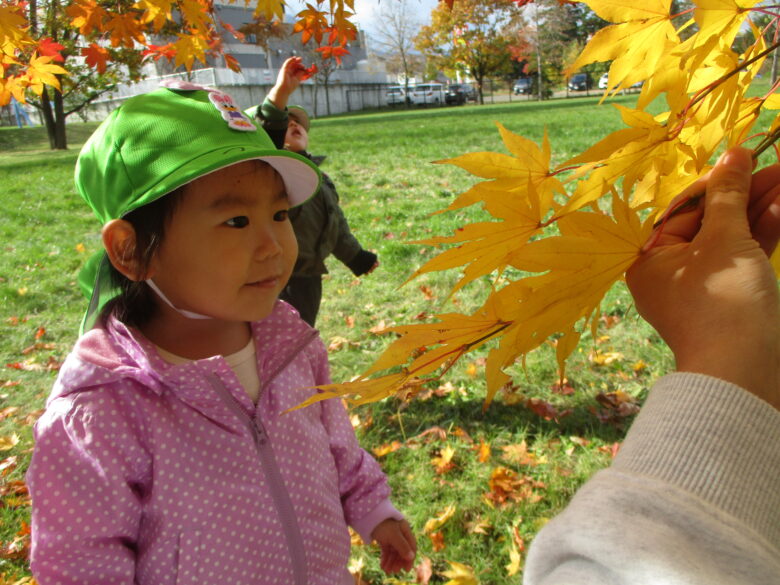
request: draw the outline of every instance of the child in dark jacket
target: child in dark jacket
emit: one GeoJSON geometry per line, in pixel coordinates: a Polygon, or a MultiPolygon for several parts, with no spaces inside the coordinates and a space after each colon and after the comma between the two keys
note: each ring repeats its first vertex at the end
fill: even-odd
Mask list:
{"type": "MultiPolygon", "coordinates": [[[[321,302],[322,292],[322,275],[327,273],[325,259],[332,254],[358,276],[370,273],[379,265],[376,254],[363,248],[352,233],[339,203],[339,198],[334,182],[323,172],[319,191],[305,203],[290,211],[290,217],[298,242],[299,252],[292,276],[280,297],[294,306],[306,322],[314,326],[321,302]]],[[[307,152],[310,123],[308,115],[301,106],[287,106],[288,98],[299,85],[303,74],[300,57],[294,57],[285,61],[275,85],[269,93],[261,107],[250,110],[261,122],[276,146],[305,156],[319,166],[325,157],[313,156],[307,152]]]]}

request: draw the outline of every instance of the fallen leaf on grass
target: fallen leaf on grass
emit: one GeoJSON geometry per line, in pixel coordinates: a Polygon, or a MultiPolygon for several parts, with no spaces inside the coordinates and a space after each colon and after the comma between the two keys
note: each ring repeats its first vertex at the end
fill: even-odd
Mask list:
{"type": "Polygon", "coordinates": [[[345,347],[359,347],[359,343],[351,341],[344,337],[339,336],[335,336],[330,339],[328,347],[328,351],[331,352],[337,351],[345,347]]]}
{"type": "Polygon", "coordinates": [[[534,480],[530,477],[526,476],[520,476],[513,471],[505,467],[499,466],[494,469],[489,480],[489,486],[490,490],[484,497],[490,503],[503,506],[512,501],[528,501],[532,503],[540,501],[543,498],[533,490],[546,487],[544,483],[534,480]]]}
{"type": "Polygon", "coordinates": [[[0,452],[5,451],[9,451],[18,444],[20,439],[16,434],[9,435],[11,436],[0,437],[0,452]]]}
{"type": "Polygon", "coordinates": [[[401,448],[402,444],[398,441],[393,441],[392,443],[381,445],[376,447],[372,450],[373,454],[377,457],[382,457],[401,448]]]}
{"type": "Polygon", "coordinates": [[[474,447],[477,452],[477,458],[480,463],[484,463],[490,460],[491,454],[491,448],[489,443],[487,443],[483,440],[481,440],[478,446],[474,447]]]}
{"type": "Polygon", "coordinates": [[[451,579],[444,584],[446,585],[479,585],[479,582],[476,577],[472,568],[466,565],[452,561],[447,561],[452,568],[452,570],[440,573],[445,577],[451,579]]]}
{"type": "Polygon", "coordinates": [[[454,504],[450,504],[437,516],[429,519],[424,526],[423,533],[428,535],[440,529],[446,522],[452,518],[455,513],[457,508],[454,504]]]}
{"type": "Polygon", "coordinates": [[[430,462],[434,467],[437,474],[441,475],[455,468],[455,464],[452,460],[455,454],[455,449],[448,445],[441,449],[438,456],[432,457],[430,462]]]}
{"type": "Polygon", "coordinates": [[[4,543],[0,547],[0,559],[11,560],[23,560],[29,558],[30,534],[30,529],[28,524],[22,521],[21,528],[12,541],[4,543]]]}
{"type": "Polygon", "coordinates": [[[555,383],[550,387],[553,393],[566,396],[571,395],[575,392],[574,387],[570,384],[568,380],[564,378],[564,380],[555,383]]]}
{"type": "Polygon", "coordinates": [[[623,427],[627,418],[632,416],[638,413],[640,409],[636,399],[622,390],[618,390],[610,393],[599,393],[596,397],[596,401],[604,408],[600,409],[591,409],[601,422],[611,424],[619,428],[623,427]]]}
{"type": "Polygon", "coordinates": [[[371,333],[375,335],[383,335],[391,333],[388,326],[386,324],[385,320],[380,320],[378,324],[367,330],[371,333]]]}
{"type": "Polygon", "coordinates": [[[0,461],[0,476],[4,476],[11,472],[16,468],[18,461],[18,456],[12,456],[0,461]]]}
{"type": "Polygon", "coordinates": [[[433,290],[429,286],[425,285],[420,285],[419,289],[422,293],[425,300],[433,300],[437,297],[433,290]]]}
{"type": "Polygon", "coordinates": [[[589,361],[597,366],[605,366],[622,361],[624,357],[622,353],[618,352],[605,352],[603,353],[596,350],[590,353],[588,357],[589,361]]]}
{"type": "Polygon", "coordinates": [[[414,568],[416,577],[415,582],[419,585],[428,585],[429,582],[433,574],[431,558],[423,557],[420,563],[414,568]]]}
{"type": "Polygon", "coordinates": [[[572,410],[568,409],[560,411],[550,403],[538,398],[532,398],[524,401],[524,405],[530,410],[545,420],[553,420],[557,423],[562,418],[571,414],[572,410]]]}
{"type": "MultiPolygon", "coordinates": [[[[48,343],[38,342],[22,350],[22,355],[27,355],[35,351],[42,350],[51,350],[56,349],[56,343],[48,343]]],[[[35,339],[38,339],[37,335],[35,339]]]]}
{"type": "Polygon", "coordinates": [[[519,572],[523,565],[522,553],[525,551],[525,544],[524,539],[520,536],[519,531],[517,526],[512,526],[512,537],[510,547],[510,562],[506,567],[508,576],[514,576],[519,572]]]}
{"type": "Polygon", "coordinates": [[[344,318],[345,322],[345,323],[348,328],[354,328],[355,322],[355,318],[351,316],[347,316],[344,318]]]}
{"type": "Polygon", "coordinates": [[[446,548],[446,544],[444,538],[444,534],[438,531],[428,534],[429,540],[430,538],[432,548],[434,552],[440,552],[446,548]]]}
{"type": "Polygon", "coordinates": [[[526,441],[524,440],[519,444],[515,444],[502,447],[503,454],[502,457],[506,461],[515,465],[536,466],[538,463],[534,454],[528,452],[526,441]]]}
{"type": "Polygon", "coordinates": [[[19,411],[19,408],[14,406],[10,406],[0,410],[0,422],[4,419],[9,417],[19,411]]]}

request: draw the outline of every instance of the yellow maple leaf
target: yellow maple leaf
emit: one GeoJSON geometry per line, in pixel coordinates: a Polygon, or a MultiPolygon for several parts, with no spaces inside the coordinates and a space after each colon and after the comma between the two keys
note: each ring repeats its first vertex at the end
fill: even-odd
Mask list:
{"type": "Polygon", "coordinates": [[[207,62],[205,54],[208,48],[208,40],[199,34],[185,35],[179,33],[178,40],[173,44],[176,51],[175,62],[176,66],[183,65],[189,70],[196,59],[203,63],[207,62]]]}
{"type": "Polygon", "coordinates": [[[617,91],[651,76],[664,53],[679,42],[675,29],[671,22],[670,7],[671,0],[624,0],[617,2],[610,0],[586,0],[585,2],[598,16],[614,24],[597,31],[569,69],[574,71],[590,63],[612,61],[610,69],[608,93],[617,91]]]}
{"type": "Polygon", "coordinates": [[[423,529],[423,534],[430,534],[437,531],[447,523],[454,515],[458,508],[454,504],[450,504],[435,517],[429,519],[426,522],[423,529]]]}
{"type": "Polygon", "coordinates": [[[466,565],[453,561],[447,561],[451,568],[451,570],[442,572],[441,574],[449,579],[444,585],[479,585],[479,582],[476,577],[472,568],[466,565]]]}
{"type": "Polygon", "coordinates": [[[432,457],[430,461],[434,466],[437,473],[442,474],[451,470],[454,466],[452,460],[456,452],[454,448],[449,445],[447,445],[441,449],[438,456],[432,457]]]}
{"type": "Polygon", "coordinates": [[[24,44],[30,44],[32,41],[27,34],[29,27],[24,15],[20,11],[18,6],[3,4],[0,8],[0,47],[4,47],[4,53],[13,53],[13,48],[19,48],[24,44]],[[5,49],[6,45],[9,49],[5,49]]]}
{"type": "Polygon", "coordinates": [[[414,243],[431,245],[452,244],[458,245],[437,255],[417,270],[410,279],[424,273],[465,266],[463,277],[452,289],[453,293],[475,279],[497,270],[501,271],[512,262],[512,257],[530,238],[539,233],[543,219],[553,205],[554,194],[565,194],[562,183],[550,171],[550,146],[545,132],[541,148],[531,141],[513,133],[498,123],[503,142],[512,155],[489,152],[472,153],[437,162],[456,165],[479,177],[492,180],[479,183],[457,198],[447,209],[452,210],[482,202],[487,211],[501,222],[482,222],[466,225],[451,236],[431,238],[414,243]]]}
{"type": "Polygon", "coordinates": [[[756,5],[760,0],[697,0],[693,15],[700,30],[677,49],[680,54],[685,56],[683,60],[684,66],[693,69],[698,68],[708,57],[710,52],[719,47],[730,47],[749,14],[749,9],[756,5]]]}
{"type": "Polygon", "coordinates": [[[60,66],[51,63],[53,57],[45,56],[33,56],[30,60],[28,68],[25,74],[29,82],[29,88],[37,94],[41,95],[44,85],[48,85],[59,89],[60,85],[56,75],[66,75],[67,71],[60,66]]]}
{"type": "Polygon", "coordinates": [[[201,1],[197,0],[178,0],[178,4],[185,20],[191,29],[198,35],[205,36],[211,22],[209,12],[201,1]]]}
{"type": "Polygon", "coordinates": [[[0,451],[8,451],[15,447],[19,442],[19,435],[13,434],[9,436],[4,436],[0,437],[0,451]]]}
{"type": "Polygon", "coordinates": [[[172,5],[175,0],[138,0],[133,7],[144,11],[142,19],[144,23],[152,23],[154,30],[160,30],[167,21],[172,20],[172,5]]]}
{"type": "Polygon", "coordinates": [[[282,20],[284,15],[284,4],[283,0],[257,0],[256,6],[254,14],[256,17],[260,15],[264,16],[269,21],[274,20],[272,19],[282,20]]]}

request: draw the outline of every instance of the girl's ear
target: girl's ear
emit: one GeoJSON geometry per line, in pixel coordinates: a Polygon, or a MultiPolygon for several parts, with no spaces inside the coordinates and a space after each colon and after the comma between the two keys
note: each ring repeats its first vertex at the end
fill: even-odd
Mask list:
{"type": "Polygon", "coordinates": [[[103,244],[112,265],[123,275],[131,281],[139,281],[149,278],[147,274],[142,274],[136,252],[136,234],[133,225],[124,219],[113,219],[102,227],[102,238],[103,244]]]}

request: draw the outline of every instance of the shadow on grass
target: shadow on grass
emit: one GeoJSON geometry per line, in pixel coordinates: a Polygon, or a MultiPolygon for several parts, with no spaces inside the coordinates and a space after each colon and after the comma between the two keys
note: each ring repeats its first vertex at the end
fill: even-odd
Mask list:
{"type": "Polygon", "coordinates": [[[522,403],[510,405],[495,401],[484,411],[482,399],[470,398],[454,400],[446,398],[435,398],[428,400],[416,400],[403,404],[396,400],[389,400],[373,406],[372,414],[375,420],[384,419],[383,423],[374,426],[371,433],[382,435],[379,442],[384,443],[399,439],[403,435],[409,439],[435,426],[446,429],[459,427],[475,439],[480,436],[493,437],[508,433],[522,433],[532,440],[537,436],[559,435],[564,436],[574,435],[588,439],[599,439],[607,443],[621,441],[633,418],[622,419],[619,425],[601,422],[593,411],[598,405],[590,394],[584,393],[575,394],[567,397],[564,403],[558,407],[559,411],[571,411],[558,419],[546,420],[530,410],[522,403]]]}

